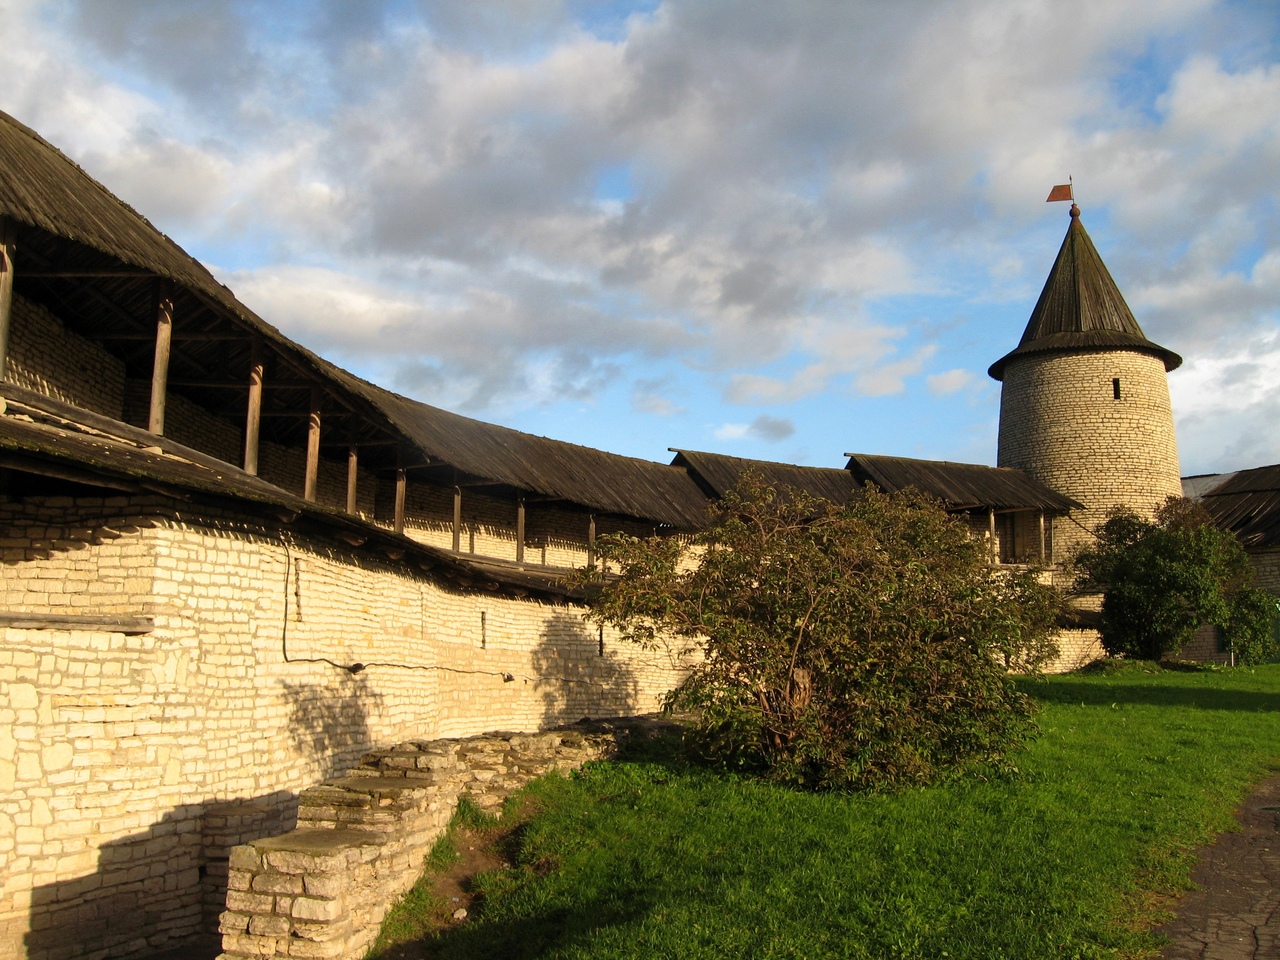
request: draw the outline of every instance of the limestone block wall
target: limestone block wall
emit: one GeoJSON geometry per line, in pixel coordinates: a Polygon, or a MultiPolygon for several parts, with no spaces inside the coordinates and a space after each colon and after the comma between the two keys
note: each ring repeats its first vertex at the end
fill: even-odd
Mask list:
{"type": "Polygon", "coordinates": [[[9,350],[5,374],[6,381],[116,419],[122,416],[125,377],[124,363],[92,342],[70,331],[46,308],[15,294],[12,298],[9,350]]]}
{"type": "Polygon", "coordinates": [[[1255,572],[1257,586],[1280,598],[1280,545],[1249,549],[1248,553],[1255,572]]]}
{"type": "Polygon", "coordinates": [[[0,656],[0,958],[43,960],[140,955],[209,932],[221,906],[230,847],[292,827],[299,790],[349,769],[369,749],[414,738],[469,735],[492,729],[534,730],[590,714],[651,712],[680,675],[680,658],[641,651],[590,631],[578,606],[448,589],[414,566],[246,519],[162,497],[99,498],[27,498],[22,504],[0,500],[5,609],[30,613],[110,613],[154,619],[154,631],[138,636],[90,630],[6,630],[0,656]]]}
{"type": "Polygon", "coordinates": [[[432,843],[442,834],[460,797],[468,794],[482,806],[491,808],[535,776],[554,770],[567,771],[615,752],[619,736],[607,727],[591,731],[557,730],[535,735],[501,734],[458,740],[416,741],[368,756],[350,775],[303,792],[296,831],[234,848],[232,852],[226,909],[220,920],[225,958],[289,957],[358,960],[372,944],[389,907],[416,882],[432,843]]]}
{"type": "Polygon", "coordinates": [[[1102,646],[1099,632],[1095,629],[1060,629],[1055,637],[1058,647],[1058,657],[1045,668],[1047,673],[1064,673],[1079,669],[1106,655],[1102,646]]]}
{"type": "Polygon", "coordinates": [[[1086,507],[1055,527],[1057,557],[1062,560],[1077,545],[1085,541],[1114,505],[1122,505],[1149,516],[1166,497],[1182,495],[1177,450],[1166,374],[1161,359],[1134,351],[1117,351],[1034,354],[1012,360],[1005,370],[1001,401],[998,465],[1021,469],[1048,486],[1081,502],[1086,507]],[[1120,399],[1115,399],[1115,380],[1119,381],[1120,399]]]}

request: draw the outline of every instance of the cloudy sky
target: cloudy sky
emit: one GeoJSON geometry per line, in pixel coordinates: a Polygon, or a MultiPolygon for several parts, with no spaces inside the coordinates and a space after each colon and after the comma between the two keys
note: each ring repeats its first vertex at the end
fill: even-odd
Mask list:
{"type": "Polygon", "coordinates": [[[522,429],[657,460],[672,446],[838,467],[846,450],[994,463],[999,389],[984,370],[1017,342],[1067,225],[1067,205],[1044,203],[1049,188],[1073,174],[1085,224],[1148,336],[1188,358],[1170,378],[1185,474],[1280,462],[1280,10],[1274,1],[1054,0],[589,3],[584,0],[1,0],[0,108],[31,125],[204,262],[252,308],[296,339],[349,368],[409,396],[522,429]]]}

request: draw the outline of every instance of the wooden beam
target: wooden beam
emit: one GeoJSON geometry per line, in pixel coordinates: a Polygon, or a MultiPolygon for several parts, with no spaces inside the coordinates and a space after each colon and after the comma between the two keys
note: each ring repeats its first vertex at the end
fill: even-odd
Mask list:
{"type": "Polygon", "coordinates": [[[407,472],[402,466],[396,470],[396,481],[393,524],[393,529],[396,534],[403,534],[405,518],[405,506],[407,487],[407,472]]]}
{"type": "Polygon", "coordinates": [[[348,448],[346,504],[346,512],[351,515],[356,514],[357,510],[358,462],[358,447],[353,442],[348,448]]]}
{"type": "Polygon", "coordinates": [[[452,548],[454,552],[460,552],[461,540],[462,489],[461,487],[455,485],[453,499],[452,538],[452,548]]]}
{"type": "Polygon", "coordinates": [[[303,499],[311,502],[315,502],[319,462],[321,425],[321,415],[320,404],[322,391],[317,387],[312,387],[310,410],[308,417],[308,427],[303,499]]]}
{"type": "Polygon", "coordinates": [[[990,555],[990,563],[995,566],[998,561],[998,548],[996,536],[996,512],[993,507],[988,509],[988,524],[990,555]]]}
{"type": "Polygon", "coordinates": [[[157,285],[156,312],[157,329],[148,424],[149,432],[161,437],[164,432],[164,426],[168,372],[171,349],[173,318],[172,284],[167,281],[159,281],[157,285]]]}
{"type": "Polygon", "coordinates": [[[525,543],[526,511],[526,505],[524,497],[518,497],[517,504],[516,545],[516,563],[524,563],[525,543]]]}
{"type": "Polygon", "coordinates": [[[587,541],[587,569],[594,570],[596,566],[596,538],[597,534],[596,519],[595,515],[591,514],[589,518],[587,541]]]}
{"type": "Polygon", "coordinates": [[[6,218],[0,218],[0,382],[5,378],[10,335],[12,294],[14,271],[14,256],[16,236],[16,225],[6,218]]]}
{"type": "Polygon", "coordinates": [[[135,617],[109,614],[96,615],[40,614],[5,611],[0,613],[0,627],[37,630],[78,630],[112,632],[128,635],[139,635],[151,633],[154,629],[153,618],[140,616],[135,617]]]}
{"type": "Polygon", "coordinates": [[[251,475],[257,475],[259,462],[259,448],[264,368],[264,353],[262,341],[256,338],[252,341],[249,372],[248,399],[247,405],[244,458],[244,470],[251,475]]]}
{"type": "Polygon", "coordinates": [[[1046,519],[1044,510],[1038,511],[1039,541],[1039,554],[1041,563],[1046,562],[1046,519]]]}

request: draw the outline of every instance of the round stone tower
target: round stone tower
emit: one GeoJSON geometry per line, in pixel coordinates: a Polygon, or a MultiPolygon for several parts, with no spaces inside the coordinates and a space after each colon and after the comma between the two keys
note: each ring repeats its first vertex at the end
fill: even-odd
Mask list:
{"type": "Polygon", "coordinates": [[[1169,495],[1181,495],[1180,471],[1166,374],[1181,364],[1180,356],[1146,339],[1079,219],[1079,208],[1072,204],[1068,231],[1018,347],[990,366],[989,375],[1002,383],[997,465],[1016,468],[1084,505],[1053,525],[1055,558],[1064,560],[1074,546],[1090,538],[1089,532],[1118,504],[1148,517],[1169,495]]]}

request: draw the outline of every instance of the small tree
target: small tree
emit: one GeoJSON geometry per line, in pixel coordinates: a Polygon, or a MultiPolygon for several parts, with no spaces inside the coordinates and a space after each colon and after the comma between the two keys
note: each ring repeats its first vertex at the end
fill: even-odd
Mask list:
{"type": "Polygon", "coordinates": [[[1220,628],[1242,662],[1255,662],[1277,655],[1272,630],[1276,602],[1253,584],[1253,571],[1243,547],[1232,534],[1215,526],[1207,512],[1189,499],[1170,497],[1151,521],[1117,508],[1098,529],[1096,542],[1077,553],[1078,589],[1103,592],[1101,640],[1107,653],[1155,661],[1178,653],[1201,624],[1210,623],[1220,628]]]}
{"type": "Polygon", "coordinates": [[[848,506],[816,500],[794,489],[776,489],[750,475],[711,509],[709,526],[690,543],[616,536],[601,540],[600,553],[621,575],[607,582],[590,616],[645,644],[663,635],[690,638],[705,656],[671,698],[672,706],[695,708],[699,741],[708,753],[723,760],[758,764],[775,779],[816,787],[869,788],[928,781],[974,764],[998,761],[1031,730],[1032,702],[1016,690],[1006,667],[1033,668],[1051,655],[1057,596],[1028,573],[1004,573],[987,566],[985,546],[973,540],[965,526],[921,494],[860,493],[848,506]]]}

